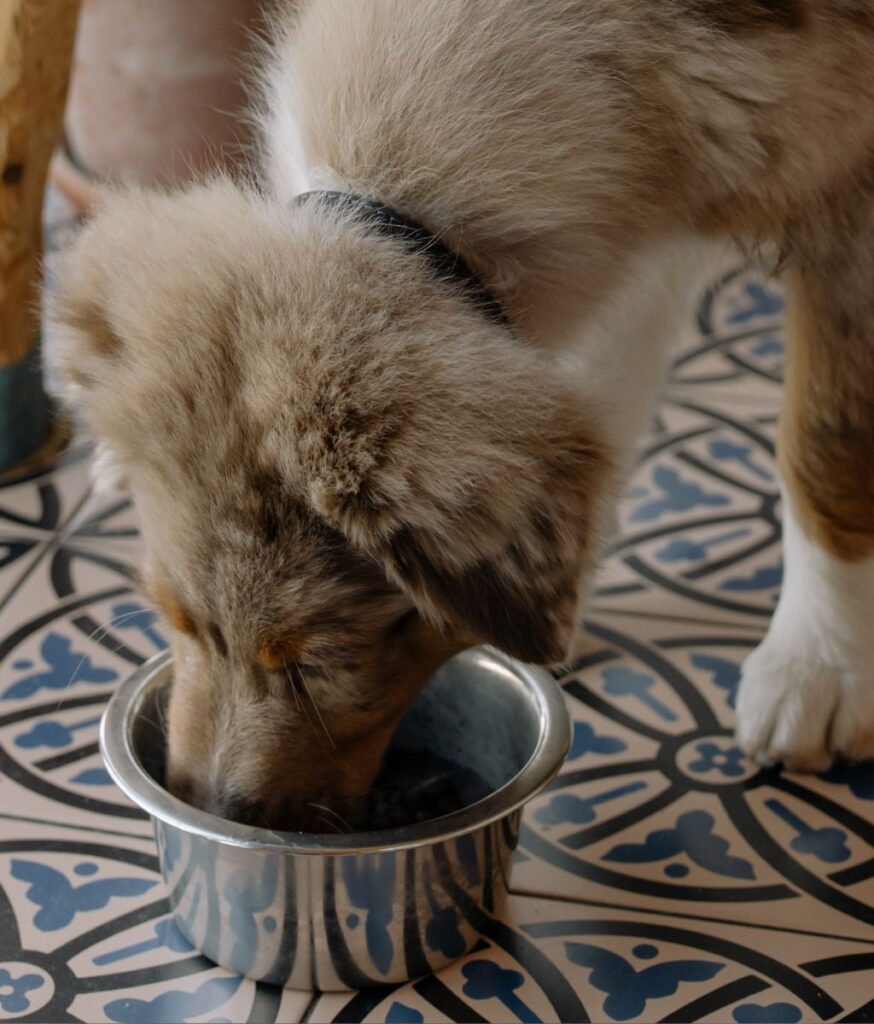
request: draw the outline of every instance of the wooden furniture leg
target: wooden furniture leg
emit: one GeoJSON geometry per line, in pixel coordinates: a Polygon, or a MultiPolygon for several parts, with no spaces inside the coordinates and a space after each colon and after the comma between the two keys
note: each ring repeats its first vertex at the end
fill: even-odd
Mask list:
{"type": "Polygon", "coordinates": [[[49,423],[48,403],[42,384],[39,354],[38,297],[42,202],[48,163],[60,133],[71,63],[79,0],[0,0],[0,470],[8,469],[34,452],[45,441],[49,423]]]}

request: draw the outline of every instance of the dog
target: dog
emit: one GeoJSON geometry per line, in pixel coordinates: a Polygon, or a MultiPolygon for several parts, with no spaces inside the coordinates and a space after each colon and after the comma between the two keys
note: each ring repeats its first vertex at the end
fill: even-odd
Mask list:
{"type": "Polygon", "coordinates": [[[312,0],[276,13],[270,47],[260,60],[258,174],[242,183],[220,175],[167,194],[126,188],[109,195],[69,256],[51,315],[63,396],[98,442],[98,476],[127,482],[143,527],[145,587],[173,627],[175,664],[168,728],[168,785],[175,794],[219,815],[282,827],[314,827],[320,806],[344,814],[372,784],[391,732],[435,666],[466,645],[485,641],[531,663],[565,659],[637,440],[649,421],[668,345],[710,258],[730,242],[779,260],[789,282],[791,344],[779,441],[786,579],[768,634],[744,665],[737,707],[739,742],[752,757],[806,771],[874,755],[874,241],[874,7],[869,0],[488,0],[312,0]]]}

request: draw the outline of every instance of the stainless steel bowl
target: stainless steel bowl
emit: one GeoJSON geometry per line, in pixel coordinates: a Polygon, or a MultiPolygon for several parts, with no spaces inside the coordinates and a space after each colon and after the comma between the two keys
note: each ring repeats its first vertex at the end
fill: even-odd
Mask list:
{"type": "Polygon", "coordinates": [[[489,785],[489,795],[455,813],[414,825],[377,832],[333,834],[280,833],[223,820],[175,799],[155,780],[163,778],[164,740],[160,725],[172,671],[170,654],[158,655],[134,673],[112,697],[102,720],[100,745],[112,778],[153,820],[162,869],[177,925],[196,947],[213,960],[235,972],[278,985],[327,991],[362,988],[426,975],[461,956],[475,944],[482,915],[498,912],[506,895],[522,805],[545,786],[559,770],[569,747],[569,719],[561,693],[549,674],[482,647],[459,654],[436,672],[402,723],[391,745],[399,751],[432,753],[476,774],[489,785]]]}

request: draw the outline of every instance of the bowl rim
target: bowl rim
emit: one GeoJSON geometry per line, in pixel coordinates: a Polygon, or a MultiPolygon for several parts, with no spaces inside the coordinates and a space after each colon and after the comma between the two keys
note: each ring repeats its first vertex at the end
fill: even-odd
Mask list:
{"type": "Polygon", "coordinates": [[[101,718],[99,744],[109,774],[126,796],[154,819],[175,828],[227,846],[292,855],[349,855],[392,852],[430,845],[477,831],[508,816],[545,788],[560,771],[571,743],[570,716],[560,687],[551,674],[540,667],[523,663],[494,648],[477,646],[461,652],[451,660],[464,659],[497,668],[514,675],[536,699],[540,730],[535,747],[525,764],[501,786],[477,802],[442,817],[408,825],[365,832],[332,834],[284,832],[229,821],[184,803],[155,782],[138,761],[132,747],[132,727],[146,692],[172,671],[172,651],[166,650],[152,657],[132,673],[112,695],[101,718]]]}

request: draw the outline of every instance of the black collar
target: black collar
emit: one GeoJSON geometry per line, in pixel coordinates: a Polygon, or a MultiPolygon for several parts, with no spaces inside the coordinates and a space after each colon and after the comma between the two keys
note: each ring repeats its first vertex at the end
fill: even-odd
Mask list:
{"type": "Polygon", "coordinates": [[[439,278],[454,281],[487,319],[504,326],[508,326],[508,319],[501,305],[481,280],[469,267],[459,253],[449,248],[435,235],[422,225],[403,214],[377,201],[358,194],[326,190],[304,192],[296,198],[299,202],[315,196],[326,206],[347,210],[381,233],[405,241],[410,250],[427,258],[439,278]]]}

